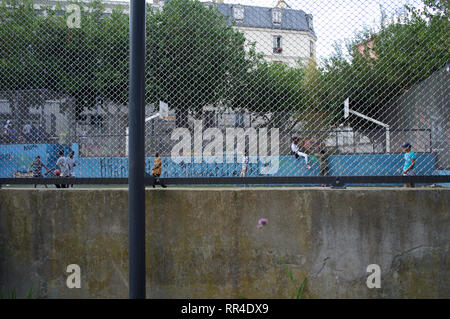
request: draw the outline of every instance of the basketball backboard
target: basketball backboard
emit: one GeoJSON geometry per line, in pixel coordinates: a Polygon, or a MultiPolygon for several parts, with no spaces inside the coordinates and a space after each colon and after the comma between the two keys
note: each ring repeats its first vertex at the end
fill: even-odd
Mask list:
{"type": "Polygon", "coordinates": [[[160,101],[159,104],[159,113],[163,119],[168,117],[168,104],[162,101],[160,101]]]}

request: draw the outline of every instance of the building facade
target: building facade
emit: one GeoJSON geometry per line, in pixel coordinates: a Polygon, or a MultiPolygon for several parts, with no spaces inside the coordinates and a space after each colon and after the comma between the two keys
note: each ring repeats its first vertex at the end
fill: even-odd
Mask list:
{"type": "Polygon", "coordinates": [[[298,63],[306,64],[310,58],[314,58],[315,54],[317,38],[314,31],[313,22],[313,16],[306,13],[302,10],[291,9],[284,1],[280,0],[274,8],[225,3],[221,0],[218,0],[213,3],[208,3],[215,5],[221,13],[228,17],[228,23],[234,23],[234,28],[238,30],[244,34],[247,41],[247,50],[251,43],[255,43],[256,52],[262,52],[266,61],[280,63],[284,63],[292,67],[298,66],[298,63]]]}
{"type": "MultiPolygon", "coordinates": [[[[236,4],[224,3],[223,0],[212,0],[212,2],[203,2],[205,6],[215,5],[222,14],[226,16],[228,24],[234,24],[234,28],[238,30],[244,34],[247,41],[246,49],[249,49],[251,43],[255,43],[256,52],[262,53],[266,61],[280,63],[284,63],[292,67],[298,66],[298,62],[306,64],[310,58],[314,58],[316,49],[316,44],[317,38],[314,31],[313,20],[313,16],[301,10],[293,9],[283,0],[278,0],[277,4],[273,7],[264,7],[236,4]]],[[[105,14],[110,14],[114,8],[120,5],[123,9],[125,14],[129,14],[129,2],[123,1],[110,1],[106,0],[102,2],[105,7],[105,14]]],[[[38,10],[43,5],[54,6],[61,1],[51,0],[38,0],[34,3],[38,10]]],[[[163,8],[165,0],[147,0],[155,9],[159,9],[163,8]]]]}

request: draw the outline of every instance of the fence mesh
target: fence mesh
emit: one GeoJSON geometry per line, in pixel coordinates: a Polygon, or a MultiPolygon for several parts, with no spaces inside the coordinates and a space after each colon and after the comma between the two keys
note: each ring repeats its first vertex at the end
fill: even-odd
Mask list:
{"type": "MultiPolygon", "coordinates": [[[[449,1],[393,0],[338,1],[314,0],[243,0],[239,1],[147,0],[146,21],[145,107],[145,138],[146,172],[166,177],[301,176],[356,176],[449,175],[450,112],[448,105],[449,55],[449,1]],[[161,157],[161,169],[154,169],[157,156],[161,157]]],[[[128,177],[129,1],[103,1],[1,0],[0,23],[0,178],[53,176],[98,177],[128,177]]]]}

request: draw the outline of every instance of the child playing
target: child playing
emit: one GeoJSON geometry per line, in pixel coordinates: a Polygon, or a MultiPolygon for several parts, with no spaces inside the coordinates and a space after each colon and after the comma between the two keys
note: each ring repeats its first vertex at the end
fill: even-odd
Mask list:
{"type": "MultiPolygon", "coordinates": [[[[410,143],[407,142],[402,145],[403,152],[405,153],[404,156],[404,160],[405,160],[402,171],[403,176],[414,176],[415,174],[414,165],[415,167],[415,162],[417,157],[415,153],[411,151],[411,147],[412,147],[410,143]]],[[[414,183],[406,183],[405,182],[404,187],[414,187],[414,183]]]]}
{"type": "Polygon", "coordinates": [[[311,167],[308,163],[308,155],[305,153],[299,151],[298,142],[298,138],[293,137],[291,140],[292,141],[291,148],[292,151],[297,159],[301,156],[304,157],[306,165],[306,166],[309,170],[311,167]]]}
{"type": "MultiPolygon", "coordinates": [[[[43,177],[42,172],[42,168],[46,168],[48,174],[49,170],[45,165],[44,163],[40,161],[40,156],[36,156],[35,160],[33,161],[28,170],[28,174],[32,168],[33,172],[33,178],[41,178],[43,177]]],[[[36,188],[38,184],[34,184],[34,188],[36,188]]],[[[47,186],[48,185],[44,184],[45,188],[47,188],[47,186]]]]}
{"type": "Polygon", "coordinates": [[[162,160],[158,153],[156,153],[155,156],[154,164],[153,168],[152,173],[155,178],[154,185],[153,183],[153,188],[155,188],[155,185],[159,185],[163,187],[164,188],[168,187],[162,183],[159,178],[162,172],[162,160]]]}

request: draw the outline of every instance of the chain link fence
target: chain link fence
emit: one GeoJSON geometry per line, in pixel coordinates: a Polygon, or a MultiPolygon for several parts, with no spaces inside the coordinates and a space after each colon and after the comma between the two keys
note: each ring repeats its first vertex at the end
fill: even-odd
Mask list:
{"type": "MultiPolygon", "coordinates": [[[[238,177],[450,175],[449,144],[450,136],[449,85],[449,1],[393,0],[340,1],[310,0],[245,0],[239,1],[147,0],[146,23],[145,106],[145,138],[146,172],[168,178],[238,177]],[[156,157],[161,157],[161,170],[157,166],[156,157]]],[[[129,1],[105,1],[1,0],[0,23],[0,178],[60,176],[82,178],[128,178],[129,24],[129,1]]]]}

